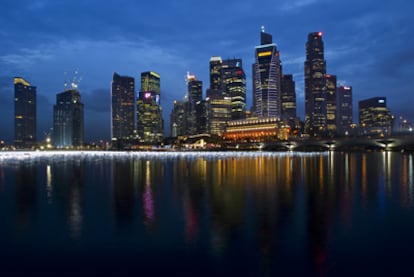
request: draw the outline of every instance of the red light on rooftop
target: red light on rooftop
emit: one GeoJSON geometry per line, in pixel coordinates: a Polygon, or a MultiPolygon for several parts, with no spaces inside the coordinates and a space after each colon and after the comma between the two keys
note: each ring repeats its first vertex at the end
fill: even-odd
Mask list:
{"type": "Polygon", "coordinates": [[[328,78],[331,78],[331,75],[330,74],[326,74],[327,79],[328,78]]]}
{"type": "Polygon", "coordinates": [[[322,36],[322,32],[318,32],[318,36],[322,37],[320,36],[322,36]]]}

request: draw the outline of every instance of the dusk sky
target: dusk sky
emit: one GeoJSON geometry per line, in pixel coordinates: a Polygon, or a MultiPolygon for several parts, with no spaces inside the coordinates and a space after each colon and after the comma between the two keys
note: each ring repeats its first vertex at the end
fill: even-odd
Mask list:
{"type": "Polygon", "coordinates": [[[181,100],[186,92],[185,75],[188,70],[203,81],[203,98],[209,85],[209,61],[211,56],[220,56],[224,59],[231,58],[242,58],[247,77],[247,100],[249,109],[252,102],[252,81],[251,68],[254,61],[254,47],[260,43],[260,27],[264,26],[267,33],[271,34],[280,51],[284,74],[293,74],[296,85],[298,115],[304,119],[304,73],[305,45],[308,33],[318,31],[323,32],[328,73],[337,75],[338,83],[353,86],[354,114],[357,110],[359,100],[377,96],[385,96],[392,114],[405,117],[414,123],[414,2],[406,0],[383,1],[373,0],[288,0],[190,1],[186,0],[174,1],[161,0],[157,1],[110,0],[68,1],[5,0],[0,5],[0,140],[13,141],[14,76],[21,76],[37,87],[38,115],[38,140],[43,140],[45,133],[50,131],[56,94],[62,92],[66,71],[68,82],[74,75],[74,71],[78,69],[79,87],[85,108],[85,141],[110,140],[110,85],[113,73],[135,77],[138,90],[141,72],[152,70],[161,75],[161,101],[166,127],[166,135],[169,135],[169,117],[174,100],[181,100]]]}

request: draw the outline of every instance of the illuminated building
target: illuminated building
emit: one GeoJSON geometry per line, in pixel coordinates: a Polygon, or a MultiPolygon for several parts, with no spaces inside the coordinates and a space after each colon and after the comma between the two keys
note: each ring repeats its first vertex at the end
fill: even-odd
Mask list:
{"type": "Polygon", "coordinates": [[[292,75],[288,74],[289,75],[283,75],[281,81],[281,97],[282,115],[282,119],[288,121],[297,117],[296,108],[296,101],[295,82],[292,75]]]}
{"type": "Polygon", "coordinates": [[[231,120],[231,98],[226,96],[220,95],[212,95],[206,99],[206,113],[207,131],[209,134],[221,136],[224,132],[227,122],[231,120]]]}
{"type": "Polygon", "coordinates": [[[305,72],[305,132],[312,136],[324,136],[327,128],[326,109],[326,62],[324,58],[324,44],[322,40],[322,32],[313,32],[308,35],[308,40],[306,44],[306,60],[304,64],[305,72]]]}
{"type": "Polygon", "coordinates": [[[386,97],[375,97],[365,100],[359,101],[359,122],[362,134],[363,135],[370,135],[385,136],[390,135],[392,126],[393,125],[391,112],[386,105],[386,97]]]}
{"type": "Polygon", "coordinates": [[[112,140],[117,139],[130,139],[134,133],[135,125],[135,81],[133,77],[121,76],[114,72],[113,76],[111,90],[111,136],[112,140]]]}
{"type": "Polygon", "coordinates": [[[203,82],[202,81],[197,79],[195,75],[193,75],[187,74],[187,86],[188,96],[188,100],[193,103],[196,103],[202,100],[202,86],[203,82]]]}
{"type": "Polygon", "coordinates": [[[137,133],[142,142],[150,144],[157,144],[162,142],[164,137],[163,126],[162,109],[160,101],[160,75],[152,71],[141,73],[141,86],[137,102],[137,133]]]}
{"type": "Polygon", "coordinates": [[[237,141],[261,141],[284,140],[288,140],[290,133],[290,127],[285,124],[279,118],[275,117],[268,117],[266,118],[252,118],[240,120],[236,120],[227,122],[226,129],[224,136],[226,140],[227,139],[237,141]]]}
{"type": "Polygon", "coordinates": [[[246,77],[242,65],[242,59],[229,59],[222,61],[221,74],[222,86],[222,90],[225,95],[231,98],[231,119],[234,120],[241,119],[245,117],[246,104],[246,77]]]}
{"type": "Polygon", "coordinates": [[[171,135],[172,137],[176,137],[181,136],[185,134],[186,121],[185,110],[185,102],[179,101],[174,101],[173,106],[173,108],[170,117],[170,127],[171,135]]]}
{"type": "Polygon", "coordinates": [[[351,134],[351,126],[353,123],[353,116],[352,93],[352,87],[348,86],[339,86],[337,89],[337,133],[340,135],[347,135],[351,134]]]}
{"type": "Polygon", "coordinates": [[[78,90],[73,87],[61,93],[57,94],[56,101],[53,111],[53,143],[57,148],[62,148],[82,146],[84,141],[84,105],[81,101],[81,96],[78,90]]]}
{"type": "Polygon", "coordinates": [[[36,92],[36,88],[24,79],[20,77],[15,77],[14,80],[14,144],[16,148],[30,148],[36,145],[37,140],[36,137],[36,92]]]}
{"type": "Polygon", "coordinates": [[[337,96],[336,92],[337,88],[337,77],[334,75],[327,74],[326,77],[326,117],[327,135],[332,137],[336,135],[337,131],[337,122],[336,118],[337,112],[337,96]]]}
{"type": "Polygon", "coordinates": [[[210,60],[210,75],[209,73],[210,79],[210,86],[208,90],[207,91],[207,95],[205,96],[209,97],[215,95],[221,95],[222,93],[222,82],[221,75],[222,61],[221,57],[216,56],[212,56],[210,60]]]}
{"type": "Polygon", "coordinates": [[[281,86],[280,82],[281,78],[281,68],[279,56],[279,52],[276,46],[272,41],[272,36],[264,32],[264,28],[262,28],[261,37],[261,45],[255,47],[255,62],[253,66],[253,98],[255,114],[259,117],[277,117],[281,118],[282,113],[281,106],[281,86]]]}
{"type": "Polygon", "coordinates": [[[197,109],[197,105],[202,102],[202,81],[197,79],[195,75],[191,75],[187,74],[187,100],[185,104],[185,112],[186,116],[185,127],[185,135],[194,135],[199,133],[200,129],[201,120],[203,115],[199,113],[201,109],[197,109]]]}

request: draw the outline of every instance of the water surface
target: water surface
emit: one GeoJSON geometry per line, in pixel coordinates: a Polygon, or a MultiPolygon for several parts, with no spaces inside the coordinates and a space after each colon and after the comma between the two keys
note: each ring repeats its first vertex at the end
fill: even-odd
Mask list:
{"type": "Polygon", "coordinates": [[[5,276],[19,276],[23,274],[50,276],[102,275],[127,276],[149,273],[156,275],[178,274],[182,276],[270,276],[291,274],[312,276],[389,275],[414,274],[412,259],[414,255],[414,199],[413,154],[385,152],[361,153],[294,153],[235,153],[143,153],[82,152],[71,154],[56,153],[49,157],[39,153],[13,154],[0,154],[0,275],[5,276]]]}

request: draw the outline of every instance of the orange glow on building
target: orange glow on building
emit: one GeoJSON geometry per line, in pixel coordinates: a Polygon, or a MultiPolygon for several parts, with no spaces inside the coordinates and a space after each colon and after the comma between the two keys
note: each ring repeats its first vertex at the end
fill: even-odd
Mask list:
{"type": "Polygon", "coordinates": [[[225,139],[234,140],[234,141],[243,140],[265,141],[272,140],[288,140],[290,133],[290,127],[285,125],[277,118],[249,118],[249,119],[230,121],[227,124],[226,129],[224,135],[225,139]]]}

